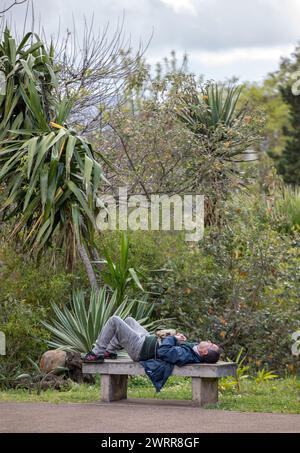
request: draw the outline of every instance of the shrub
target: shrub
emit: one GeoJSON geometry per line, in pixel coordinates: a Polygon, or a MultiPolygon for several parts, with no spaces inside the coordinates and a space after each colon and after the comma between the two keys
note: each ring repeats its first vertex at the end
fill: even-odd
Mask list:
{"type": "Polygon", "coordinates": [[[295,231],[300,230],[300,188],[293,188],[286,185],[278,195],[274,197],[273,205],[270,209],[273,219],[278,225],[279,230],[287,233],[291,233],[295,231]]]}
{"type": "Polygon", "coordinates": [[[43,352],[47,349],[44,341],[49,338],[49,334],[41,325],[41,320],[46,318],[47,311],[44,307],[33,306],[20,300],[10,298],[5,301],[1,300],[0,305],[0,331],[4,332],[6,336],[6,353],[8,354],[0,359],[0,386],[11,386],[15,378],[21,371],[31,369],[29,359],[38,360],[43,352]]]}
{"type": "Polygon", "coordinates": [[[71,288],[75,286],[84,284],[84,280],[79,271],[76,275],[66,273],[62,262],[57,259],[55,267],[49,266],[49,262],[52,258],[50,252],[40,261],[38,265],[28,258],[15,247],[5,244],[3,240],[0,244],[0,302],[5,300],[10,297],[29,303],[32,307],[36,306],[49,307],[52,302],[56,302],[62,304],[68,301],[71,288]]]}
{"type": "MultiPolygon", "coordinates": [[[[226,206],[224,224],[221,231],[216,228],[207,229],[203,240],[199,244],[189,245],[184,241],[184,235],[180,233],[140,232],[130,233],[131,265],[142,271],[144,276],[143,287],[150,292],[155,305],[155,318],[173,318],[168,324],[181,329],[193,340],[207,338],[222,345],[225,353],[233,359],[243,346],[252,369],[259,368],[273,369],[277,372],[294,371],[295,365],[291,353],[291,334],[299,328],[300,320],[299,294],[300,282],[299,266],[300,262],[299,235],[296,230],[293,235],[283,233],[279,234],[275,223],[270,222],[270,214],[262,196],[254,191],[248,194],[236,192],[226,206]]],[[[118,233],[104,236],[104,241],[112,251],[117,251],[118,233]]]]}

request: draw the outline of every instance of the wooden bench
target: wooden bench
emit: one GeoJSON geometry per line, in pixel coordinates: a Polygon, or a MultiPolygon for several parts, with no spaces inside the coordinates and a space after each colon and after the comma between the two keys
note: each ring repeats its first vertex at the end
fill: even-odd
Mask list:
{"type": "MultiPolygon", "coordinates": [[[[143,367],[140,363],[127,359],[107,360],[100,364],[94,364],[82,363],[82,370],[84,374],[101,374],[101,400],[104,402],[109,402],[121,400],[127,398],[127,388],[128,376],[135,376],[146,375],[143,367]]],[[[227,362],[219,362],[215,364],[192,364],[181,367],[175,366],[172,375],[177,376],[192,377],[192,400],[196,405],[201,406],[218,402],[218,381],[220,377],[233,376],[236,374],[236,364],[227,362]]]]}

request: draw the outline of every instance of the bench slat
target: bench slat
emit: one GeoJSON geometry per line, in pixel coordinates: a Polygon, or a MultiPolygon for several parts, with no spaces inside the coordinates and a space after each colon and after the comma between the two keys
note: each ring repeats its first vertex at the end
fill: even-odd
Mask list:
{"type": "MultiPolygon", "coordinates": [[[[219,362],[215,364],[192,364],[181,367],[175,366],[172,375],[177,376],[191,377],[208,378],[219,378],[229,376],[234,376],[236,373],[236,363],[226,362],[219,362]]],[[[137,376],[146,374],[142,365],[129,359],[118,359],[116,360],[107,360],[101,364],[92,364],[82,363],[82,370],[84,374],[99,374],[122,375],[137,376]]]]}

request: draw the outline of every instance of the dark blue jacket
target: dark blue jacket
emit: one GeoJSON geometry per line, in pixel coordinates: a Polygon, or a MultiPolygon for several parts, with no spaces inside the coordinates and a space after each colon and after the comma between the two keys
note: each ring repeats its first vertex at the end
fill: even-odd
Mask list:
{"type": "Polygon", "coordinates": [[[178,344],[176,338],[173,336],[168,336],[162,340],[160,345],[157,349],[157,355],[155,359],[145,361],[141,361],[147,375],[152,382],[158,393],[160,391],[173,371],[174,365],[181,366],[191,363],[201,363],[201,357],[192,349],[195,344],[187,343],[182,343],[178,344]]]}

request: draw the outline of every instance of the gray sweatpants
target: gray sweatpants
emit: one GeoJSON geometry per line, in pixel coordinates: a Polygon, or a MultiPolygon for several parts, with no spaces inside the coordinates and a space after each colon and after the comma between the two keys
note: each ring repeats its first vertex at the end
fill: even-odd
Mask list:
{"type": "Polygon", "coordinates": [[[121,349],[125,349],[133,361],[138,361],[143,344],[146,336],[150,335],[148,331],[143,327],[134,319],[131,317],[127,317],[124,321],[118,316],[112,316],[104,326],[96,341],[95,346],[92,351],[96,354],[102,354],[106,351],[111,352],[115,352],[121,349]]]}

